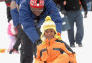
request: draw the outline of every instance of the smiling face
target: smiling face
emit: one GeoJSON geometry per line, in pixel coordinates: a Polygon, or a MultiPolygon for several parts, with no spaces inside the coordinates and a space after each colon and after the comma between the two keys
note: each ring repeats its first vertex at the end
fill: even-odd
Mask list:
{"type": "Polygon", "coordinates": [[[31,9],[34,15],[35,14],[37,16],[38,16],[43,12],[43,8],[32,8],[31,6],[31,9]]]}
{"type": "Polygon", "coordinates": [[[54,30],[55,29],[47,29],[46,31],[45,29],[44,36],[47,38],[45,39],[49,39],[49,40],[53,38],[54,38],[55,34],[56,34],[54,30]]]}

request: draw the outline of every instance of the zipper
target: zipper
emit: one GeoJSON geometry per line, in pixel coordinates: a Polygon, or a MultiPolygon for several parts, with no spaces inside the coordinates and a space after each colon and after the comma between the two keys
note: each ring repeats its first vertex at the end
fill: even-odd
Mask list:
{"type": "MultiPolygon", "coordinates": [[[[48,55],[48,50],[46,46],[47,52],[48,55]]],[[[50,47],[50,43],[49,41],[49,46],[47,47],[50,47]]]]}

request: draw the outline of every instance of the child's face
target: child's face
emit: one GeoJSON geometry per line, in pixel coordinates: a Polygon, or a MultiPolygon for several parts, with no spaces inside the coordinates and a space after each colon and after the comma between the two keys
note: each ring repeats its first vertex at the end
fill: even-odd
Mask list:
{"type": "Polygon", "coordinates": [[[46,39],[50,39],[49,40],[53,38],[54,38],[55,32],[53,29],[47,29],[46,31],[45,29],[44,37],[45,35],[46,39]]]}

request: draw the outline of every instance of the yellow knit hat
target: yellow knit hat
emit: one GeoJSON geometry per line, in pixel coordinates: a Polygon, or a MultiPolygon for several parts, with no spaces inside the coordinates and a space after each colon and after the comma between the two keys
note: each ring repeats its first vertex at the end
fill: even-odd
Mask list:
{"type": "Polygon", "coordinates": [[[40,30],[42,34],[41,35],[41,40],[44,41],[45,39],[44,34],[45,30],[50,29],[55,29],[53,30],[57,33],[56,29],[56,25],[55,24],[52,20],[50,16],[47,16],[45,19],[44,23],[42,24],[40,30]]]}

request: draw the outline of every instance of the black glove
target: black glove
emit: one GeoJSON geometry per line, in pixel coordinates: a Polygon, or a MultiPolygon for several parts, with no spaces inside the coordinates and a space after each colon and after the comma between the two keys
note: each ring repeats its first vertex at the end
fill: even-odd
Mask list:
{"type": "Polygon", "coordinates": [[[11,49],[9,52],[9,54],[13,54],[11,53],[15,50],[18,51],[18,49],[11,49]]]}
{"type": "Polygon", "coordinates": [[[72,54],[75,54],[75,52],[72,52],[72,54]]]}
{"type": "Polygon", "coordinates": [[[44,63],[47,63],[45,60],[44,63]]]}
{"type": "Polygon", "coordinates": [[[40,40],[35,41],[34,45],[36,45],[36,46],[40,44],[41,44],[42,41],[39,39],[40,40]]]}
{"type": "Polygon", "coordinates": [[[84,14],[84,18],[87,18],[87,11],[85,11],[84,14]]]}
{"type": "Polygon", "coordinates": [[[13,50],[13,49],[9,51],[9,54],[12,54],[13,50]]]}

